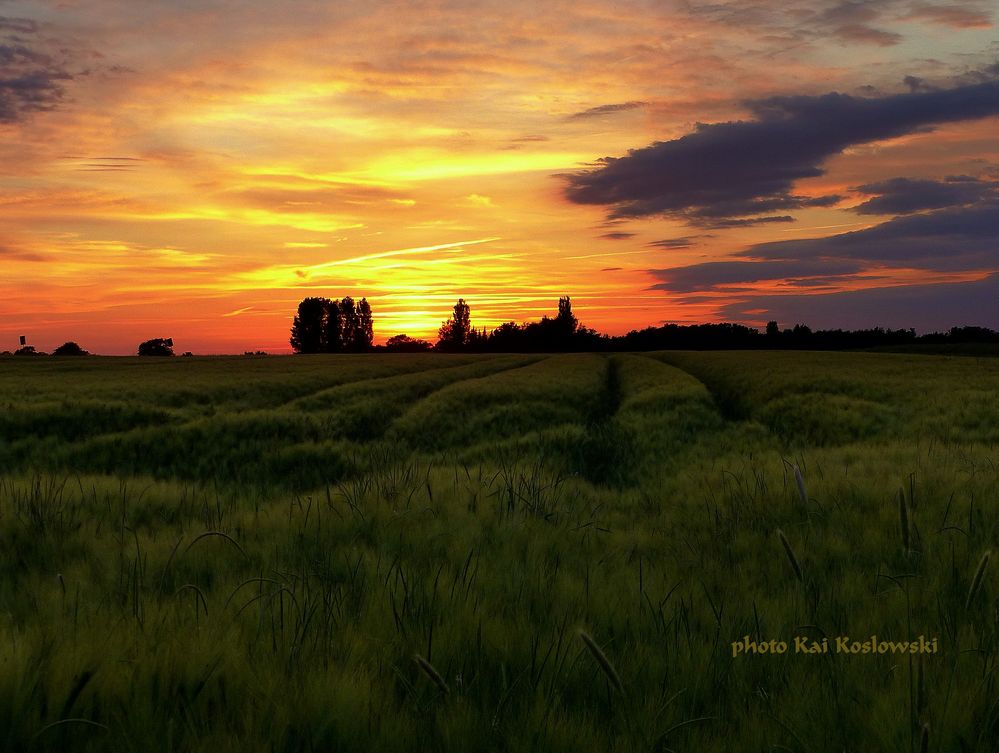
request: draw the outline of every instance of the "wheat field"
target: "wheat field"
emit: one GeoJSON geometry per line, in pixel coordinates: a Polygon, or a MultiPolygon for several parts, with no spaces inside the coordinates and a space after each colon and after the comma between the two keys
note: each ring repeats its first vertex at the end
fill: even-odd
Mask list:
{"type": "Polygon", "coordinates": [[[999,728],[999,601],[991,555],[999,540],[999,359],[875,353],[666,352],[640,355],[384,355],[223,358],[19,358],[0,361],[0,746],[3,751],[855,751],[991,751],[999,728]],[[920,637],[935,641],[935,653],[878,652],[877,643],[920,637]],[[784,653],[735,652],[742,640],[789,643],[784,653]],[[870,654],[835,651],[842,636],[875,643],[870,654]],[[832,647],[826,654],[796,652],[794,639],[832,647]]]}

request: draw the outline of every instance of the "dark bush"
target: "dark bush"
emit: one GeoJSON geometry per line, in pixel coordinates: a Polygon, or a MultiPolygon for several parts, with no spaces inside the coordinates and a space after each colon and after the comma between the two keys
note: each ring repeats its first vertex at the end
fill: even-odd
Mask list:
{"type": "Polygon", "coordinates": [[[172,338],[154,338],[140,344],[138,348],[138,356],[174,356],[173,346],[173,342],[172,338]]]}
{"type": "Polygon", "coordinates": [[[69,341],[57,347],[53,352],[53,355],[60,356],[78,356],[89,355],[88,351],[84,350],[80,345],[73,341],[69,341]]]}

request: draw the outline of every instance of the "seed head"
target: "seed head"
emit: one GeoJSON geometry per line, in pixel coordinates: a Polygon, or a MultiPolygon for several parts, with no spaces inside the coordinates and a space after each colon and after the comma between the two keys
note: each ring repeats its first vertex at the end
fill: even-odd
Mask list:
{"type": "Polygon", "coordinates": [[[440,689],[443,694],[447,694],[450,692],[447,684],[431,663],[418,654],[414,654],[413,659],[416,664],[433,683],[440,689]]]}
{"type": "Polygon", "coordinates": [[[618,692],[624,693],[624,688],[619,676],[611,663],[599,646],[589,634],[584,631],[580,630],[579,636],[608,679],[618,692]]]}

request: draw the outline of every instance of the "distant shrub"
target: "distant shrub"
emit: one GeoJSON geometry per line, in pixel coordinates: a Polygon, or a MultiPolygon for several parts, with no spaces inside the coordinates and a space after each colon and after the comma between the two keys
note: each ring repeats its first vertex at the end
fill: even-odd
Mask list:
{"type": "Polygon", "coordinates": [[[68,341],[57,348],[53,351],[53,355],[60,356],[78,356],[89,355],[88,351],[84,350],[80,345],[72,341],[68,341]]]}
{"type": "Polygon", "coordinates": [[[156,338],[143,342],[138,347],[138,356],[174,356],[173,346],[173,342],[172,338],[156,338]]]}
{"type": "Polygon", "coordinates": [[[420,339],[414,339],[405,334],[399,334],[388,339],[385,346],[385,350],[391,352],[426,352],[431,350],[433,346],[427,341],[420,339]]]}

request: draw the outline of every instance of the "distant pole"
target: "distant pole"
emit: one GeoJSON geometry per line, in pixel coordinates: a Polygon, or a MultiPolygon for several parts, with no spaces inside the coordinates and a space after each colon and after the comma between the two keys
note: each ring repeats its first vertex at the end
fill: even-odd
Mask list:
{"type": "Polygon", "coordinates": [[[19,337],[21,347],[26,345],[26,336],[22,335],[19,337]]]}

